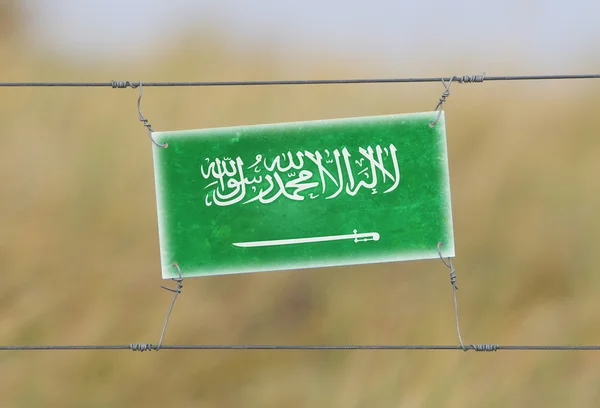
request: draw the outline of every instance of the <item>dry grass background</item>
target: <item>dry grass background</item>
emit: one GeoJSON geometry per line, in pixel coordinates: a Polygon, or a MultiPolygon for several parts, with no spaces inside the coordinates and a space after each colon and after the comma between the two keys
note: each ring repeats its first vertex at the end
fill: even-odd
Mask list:
{"type": "MultiPolygon", "coordinates": [[[[4,88],[0,100],[0,269],[0,344],[122,344],[157,341],[171,296],[161,289],[151,144],[137,119],[135,90],[4,88]]],[[[600,107],[598,82],[492,83],[454,86],[446,108],[462,330],[467,343],[534,344],[600,344],[599,288],[596,251],[600,244],[600,159],[600,139],[595,118],[600,107]]],[[[588,407],[600,405],[600,355],[593,352],[501,352],[493,353],[417,351],[163,351],[155,353],[93,351],[87,352],[0,352],[0,407],[56,406],[299,407],[588,407]]],[[[437,260],[391,264],[188,279],[173,313],[164,343],[401,344],[456,344],[448,270],[437,260]]],[[[142,109],[157,130],[196,128],[432,110],[442,89],[440,84],[414,85],[146,89],[142,109]]],[[[58,57],[28,50],[18,38],[0,41],[1,80],[214,79],[289,78],[274,54],[227,53],[227,42],[189,43],[129,65],[77,66],[58,57]]],[[[338,60],[307,59],[306,78],[369,76],[338,60]]]]}

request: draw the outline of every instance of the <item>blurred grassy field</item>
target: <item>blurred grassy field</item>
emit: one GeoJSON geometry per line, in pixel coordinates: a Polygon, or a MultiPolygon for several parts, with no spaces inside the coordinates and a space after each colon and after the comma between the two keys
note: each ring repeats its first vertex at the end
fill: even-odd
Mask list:
{"type": "MultiPolygon", "coordinates": [[[[0,344],[128,344],[134,342],[157,342],[171,295],[161,289],[151,144],[136,116],[137,90],[4,88],[0,100],[0,227],[0,344]]],[[[599,83],[567,81],[454,85],[446,110],[462,330],[465,343],[536,344],[600,344],[599,278],[595,251],[600,245],[600,177],[600,138],[594,118],[600,108],[599,83]]],[[[87,352],[0,352],[0,407],[176,406],[181,407],[552,407],[600,405],[600,354],[589,352],[498,352],[494,353],[411,351],[161,351],[157,353],[91,351],[87,352]]],[[[389,264],[188,279],[172,316],[164,343],[401,344],[457,344],[448,271],[438,260],[389,264]]],[[[433,109],[442,90],[441,84],[144,89],[143,111],[156,130],[182,129],[425,111],[433,109]]],[[[114,63],[73,67],[66,58],[30,51],[19,40],[0,41],[0,80],[186,80],[273,79],[290,77],[272,53],[230,54],[213,39],[210,46],[188,43],[152,58],[116,67],[114,63]]],[[[339,61],[306,59],[312,78],[367,76],[339,61]]]]}

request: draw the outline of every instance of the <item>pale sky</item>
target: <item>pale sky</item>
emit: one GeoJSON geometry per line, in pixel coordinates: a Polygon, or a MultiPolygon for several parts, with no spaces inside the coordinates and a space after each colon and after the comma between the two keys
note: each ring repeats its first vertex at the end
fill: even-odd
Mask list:
{"type": "Polygon", "coordinates": [[[134,48],[148,50],[158,41],[169,41],[183,27],[201,27],[206,24],[219,25],[236,37],[238,46],[248,48],[255,41],[266,37],[293,60],[295,50],[315,50],[373,59],[375,63],[397,63],[403,61],[429,63],[450,57],[469,56],[475,73],[491,66],[501,66],[504,60],[521,54],[523,65],[536,67],[538,72],[548,73],[582,66],[582,58],[589,58],[586,72],[600,72],[600,0],[507,0],[493,3],[480,0],[430,1],[382,0],[303,0],[299,1],[271,0],[23,0],[34,14],[35,29],[30,35],[37,43],[69,56],[87,58],[102,58],[134,48]]]}

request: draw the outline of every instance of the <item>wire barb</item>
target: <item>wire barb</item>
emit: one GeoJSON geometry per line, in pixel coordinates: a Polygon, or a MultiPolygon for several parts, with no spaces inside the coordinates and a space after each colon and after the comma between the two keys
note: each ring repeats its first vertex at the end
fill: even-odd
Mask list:
{"type": "MultiPolygon", "coordinates": [[[[164,148],[168,147],[168,143],[160,144],[155,141],[152,136],[153,130],[150,123],[149,123],[148,119],[146,119],[142,113],[141,108],[141,101],[143,93],[143,83],[140,81],[138,85],[140,90],[139,91],[139,95],[138,99],[137,104],[139,119],[147,129],[149,138],[155,145],[159,147],[164,148]]],[[[113,81],[113,85],[123,85],[123,82],[113,81]]],[[[122,87],[126,87],[127,83],[126,84],[122,87]]],[[[131,83],[129,83],[132,87],[131,83]]],[[[121,86],[116,86],[119,87],[121,86]]]]}
{"type": "Polygon", "coordinates": [[[178,278],[172,278],[173,281],[177,282],[177,287],[174,289],[164,286],[160,287],[164,289],[173,292],[174,294],[169,310],[164,323],[159,342],[155,349],[156,351],[160,350],[166,330],[170,316],[172,312],[173,308],[178,296],[182,292],[183,284],[183,279],[179,265],[176,262],[172,265],[178,270],[178,278]]]}

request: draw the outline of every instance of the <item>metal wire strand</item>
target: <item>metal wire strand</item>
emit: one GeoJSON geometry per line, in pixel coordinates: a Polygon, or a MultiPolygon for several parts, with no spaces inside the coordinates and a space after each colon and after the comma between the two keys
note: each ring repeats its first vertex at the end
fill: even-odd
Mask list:
{"type": "Polygon", "coordinates": [[[446,267],[450,268],[450,282],[453,288],[453,294],[456,328],[457,334],[461,349],[464,351],[473,350],[479,352],[492,352],[499,349],[499,344],[473,344],[464,346],[460,330],[457,296],[458,287],[456,283],[457,282],[456,271],[452,263],[452,259],[448,257],[447,263],[444,259],[441,253],[442,242],[438,242],[437,250],[440,258],[446,267]]]}
{"type": "Polygon", "coordinates": [[[540,80],[563,80],[586,79],[600,79],[600,73],[596,74],[571,74],[537,75],[493,76],[466,75],[460,76],[436,77],[377,78],[343,79],[299,80],[270,80],[248,81],[184,81],[150,82],[115,81],[107,82],[0,82],[0,87],[101,87],[124,88],[128,87],[135,88],[140,84],[149,87],[196,87],[219,86],[242,86],[297,85],[342,84],[366,84],[389,83],[428,83],[453,80],[460,83],[474,83],[486,81],[517,81],[540,80]]]}
{"type": "MultiPolygon", "coordinates": [[[[300,350],[412,350],[435,350],[456,351],[473,350],[481,352],[510,351],[600,351],[600,345],[506,345],[490,344],[468,345],[463,348],[459,345],[223,345],[198,344],[194,345],[162,345],[161,350],[300,350]]],[[[65,351],[88,350],[121,350],[146,351],[158,349],[157,345],[141,343],[143,344],[115,345],[22,345],[0,346],[0,351],[65,351]]]]}
{"type": "Polygon", "coordinates": [[[172,278],[171,280],[177,282],[177,287],[174,289],[164,286],[160,287],[175,294],[174,295],[167,314],[161,333],[159,341],[157,345],[146,343],[133,343],[128,346],[129,349],[133,351],[141,351],[139,352],[149,351],[153,350],[158,351],[162,348],[162,344],[165,333],[168,325],[169,319],[174,307],[176,301],[178,296],[182,292],[183,284],[183,279],[179,265],[176,263],[171,264],[177,269],[178,273],[178,278],[172,278]]]}
{"type": "MultiPolygon", "coordinates": [[[[464,346],[460,331],[459,318],[457,298],[457,294],[458,288],[456,282],[457,280],[456,275],[456,271],[452,263],[452,261],[448,256],[448,262],[445,261],[442,255],[441,250],[442,242],[438,242],[437,249],[440,258],[446,267],[450,268],[450,282],[453,288],[454,307],[455,315],[456,329],[459,342],[461,348],[465,351],[469,350],[464,346]]],[[[476,348],[473,344],[471,347],[477,351],[481,351],[476,348]]]]}
{"type": "MultiPolygon", "coordinates": [[[[183,287],[183,280],[180,267],[177,263],[173,263],[173,266],[177,269],[179,278],[172,278],[173,281],[177,282],[177,286],[174,290],[165,286],[160,286],[164,289],[169,291],[174,292],[174,295],[169,309],[167,314],[161,334],[159,342],[155,349],[156,351],[160,350],[166,330],[170,316],[172,312],[173,308],[178,296],[181,292],[183,287]]],[[[144,351],[143,349],[139,351],[144,351]]]]}

